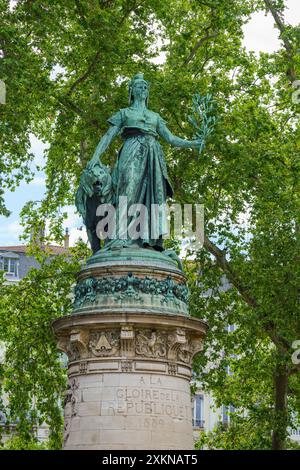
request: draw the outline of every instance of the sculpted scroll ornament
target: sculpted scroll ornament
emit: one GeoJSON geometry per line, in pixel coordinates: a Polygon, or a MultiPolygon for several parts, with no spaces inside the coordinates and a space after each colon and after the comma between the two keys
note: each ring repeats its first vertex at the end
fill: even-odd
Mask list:
{"type": "Polygon", "coordinates": [[[177,353],[178,360],[185,363],[190,364],[192,359],[192,350],[191,346],[187,343],[182,345],[178,348],[177,353]]]}
{"type": "Polygon", "coordinates": [[[189,335],[188,335],[186,343],[185,343],[181,345],[180,346],[177,351],[177,357],[179,361],[189,364],[191,364],[193,357],[202,350],[203,346],[202,342],[199,338],[195,338],[189,335]]]}
{"type": "Polygon", "coordinates": [[[178,352],[179,348],[186,344],[187,340],[186,338],[185,331],[179,328],[178,328],[170,334],[168,336],[168,357],[171,361],[177,360],[178,352]]]}
{"type": "Polygon", "coordinates": [[[115,355],[119,352],[120,348],[120,333],[115,331],[102,331],[98,332],[94,332],[90,334],[89,348],[93,355],[97,357],[103,357],[115,355]]]}
{"type": "Polygon", "coordinates": [[[71,343],[69,347],[68,352],[69,361],[71,362],[76,361],[80,359],[80,351],[77,345],[71,343]]]}
{"type": "Polygon", "coordinates": [[[82,358],[86,358],[88,353],[87,348],[88,335],[88,331],[84,331],[72,330],[69,338],[65,337],[60,338],[58,344],[58,348],[65,353],[68,357],[70,362],[76,361],[82,358]]]}

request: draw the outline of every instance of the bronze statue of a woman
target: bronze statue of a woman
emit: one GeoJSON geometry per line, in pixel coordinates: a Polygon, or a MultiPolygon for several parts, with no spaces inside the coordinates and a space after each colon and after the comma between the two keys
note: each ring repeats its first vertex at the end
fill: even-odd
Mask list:
{"type": "Polygon", "coordinates": [[[89,238],[94,254],[100,247],[100,242],[96,234],[96,224],[98,220],[96,216],[96,206],[102,203],[112,203],[118,212],[116,237],[105,239],[104,250],[133,246],[152,248],[159,251],[163,251],[163,236],[165,232],[164,216],[162,211],[153,212],[152,207],[162,207],[166,202],[167,197],[173,195],[172,187],[168,177],[167,169],[162,149],[157,139],[159,135],[174,147],[199,148],[202,143],[202,139],[192,140],[186,140],[173,135],[160,115],[148,109],[149,83],[144,79],[143,74],[139,73],[131,81],[129,85],[129,107],[120,110],[107,120],[110,126],[100,141],[91,159],[81,177],[80,184],[76,197],[76,205],[86,224],[89,238]],[[101,163],[100,157],[107,149],[114,138],[120,134],[124,142],[119,152],[117,161],[111,175],[108,168],[101,163]],[[141,235],[138,240],[134,240],[122,233],[121,226],[127,228],[127,234],[136,222],[137,215],[126,211],[135,204],[139,204],[146,208],[141,235]],[[119,200],[123,201],[126,196],[126,206],[121,207],[119,200]],[[127,224],[121,224],[125,217],[127,224]],[[153,213],[157,214],[154,222],[153,213]],[[153,234],[153,224],[155,229],[153,234]]]}

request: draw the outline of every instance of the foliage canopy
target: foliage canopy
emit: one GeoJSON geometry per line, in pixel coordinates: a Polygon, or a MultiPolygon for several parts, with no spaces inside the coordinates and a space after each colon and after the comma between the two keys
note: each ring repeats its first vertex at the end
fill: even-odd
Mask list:
{"type": "MultiPolygon", "coordinates": [[[[0,190],[15,188],[22,179],[31,180],[33,155],[29,153],[31,133],[50,145],[45,154],[46,194],[43,201],[27,203],[22,213],[26,236],[46,220],[51,221],[49,236],[58,241],[62,238],[63,206],[72,204],[79,177],[107,126],[106,119],[116,110],[126,106],[127,80],[141,69],[151,84],[150,107],[164,117],[175,134],[192,138],[193,130],[187,119],[194,92],[211,93],[217,103],[219,119],[214,133],[200,159],[195,151],[164,148],[177,202],[205,204],[205,248],[194,254],[195,262],[186,264],[192,293],[191,313],[208,319],[210,326],[205,353],[196,364],[206,387],[214,392],[217,402],[236,406],[239,439],[223,442],[228,448],[237,448],[249,423],[253,423],[253,434],[243,448],[278,448],[284,447],[287,434],[294,413],[299,411],[299,367],[291,362],[293,341],[300,338],[299,300],[299,103],[292,99],[294,90],[292,84],[300,77],[299,26],[292,27],[284,22],[284,0],[174,0],[170,1],[152,0],[68,0],[18,1],[12,10],[9,0],[0,0],[1,29],[0,36],[1,64],[0,77],[7,85],[7,104],[0,107],[0,190]],[[253,12],[263,10],[272,15],[283,47],[273,53],[256,55],[243,47],[243,25],[248,22],[253,12]],[[220,290],[225,275],[230,283],[230,289],[220,290]],[[166,58],[162,64],[154,60],[160,52],[166,58]],[[237,330],[228,333],[226,326],[235,324],[237,330]],[[232,375],[225,373],[229,365],[232,375]]],[[[11,412],[19,415],[21,435],[28,436],[31,422],[28,415],[34,393],[38,415],[51,424],[55,447],[59,439],[61,416],[53,401],[63,390],[63,381],[53,339],[49,330],[49,321],[70,310],[68,292],[82,252],[78,249],[73,261],[58,259],[31,274],[16,287],[1,287],[0,320],[0,335],[7,343],[4,385],[10,398],[11,412]]],[[[106,163],[113,164],[114,146],[106,156],[106,163]]],[[[0,212],[8,214],[0,191],[0,212]]]]}

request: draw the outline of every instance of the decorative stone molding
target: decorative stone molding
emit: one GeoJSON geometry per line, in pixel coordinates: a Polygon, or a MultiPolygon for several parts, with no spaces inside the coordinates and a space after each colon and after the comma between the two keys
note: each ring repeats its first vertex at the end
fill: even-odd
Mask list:
{"type": "Polygon", "coordinates": [[[77,377],[73,378],[69,381],[67,390],[65,394],[65,398],[64,405],[65,411],[64,434],[63,438],[64,440],[64,446],[69,438],[70,433],[71,425],[73,417],[77,416],[78,410],[78,404],[79,400],[77,395],[78,395],[77,391],[78,391],[80,384],[77,377]]]}
{"type": "Polygon", "coordinates": [[[74,308],[80,308],[89,303],[95,303],[99,295],[111,295],[115,301],[123,301],[131,298],[139,302],[144,303],[141,294],[157,295],[161,296],[161,304],[171,301],[178,305],[180,300],[187,305],[189,292],[186,284],[182,283],[181,284],[174,281],[170,275],[164,279],[158,279],[147,277],[136,277],[130,271],[127,276],[116,277],[88,278],[79,281],[75,288],[75,293],[74,308]]]}
{"type": "Polygon", "coordinates": [[[73,349],[78,351],[80,355],[81,358],[85,358],[88,354],[88,350],[87,346],[89,333],[85,330],[72,330],[70,334],[70,346],[74,348],[73,349]]]}
{"type": "Polygon", "coordinates": [[[134,351],[134,343],[135,333],[133,327],[134,326],[123,326],[121,329],[120,335],[121,343],[121,355],[123,356],[130,357],[134,357],[135,352],[134,351]]]}
{"type": "Polygon", "coordinates": [[[80,373],[82,374],[86,374],[88,370],[88,361],[80,361],[79,368],[80,373]]]}
{"type": "Polygon", "coordinates": [[[70,403],[71,407],[71,413],[70,413],[72,417],[76,415],[77,413],[77,409],[76,405],[77,403],[77,399],[76,392],[79,387],[79,382],[78,378],[72,378],[69,382],[67,387],[67,391],[65,393],[65,399],[64,404],[65,408],[68,403],[70,403]]]}
{"type": "Polygon", "coordinates": [[[175,363],[168,363],[168,374],[172,375],[176,375],[177,373],[177,364],[175,363]]]}
{"type": "Polygon", "coordinates": [[[85,330],[82,329],[78,330],[74,330],[70,331],[69,337],[61,337],[57,344],[59,350],[67,354],[68,358],[71,362],[84,358],[88,357],[88,352],[87,345],[89,332],[85,330]]]}
{"type": "Polygon", "coordinates": [[[173,361],[177,360],[178,352],[178,351],[182,345],[186,344],[187,340],[185,332],[182,328],[178,328],[170,334],[168,336],[168,359],[173,361]]]}
{"type": "Polygon", "coordinates": [[[191,358],[193,358],[196,354],[200,353],[203,349],[203,342],[201,341],[196,337],[190,336],[189,340],[190,342],[191,354],[191,358]]]}
{"type": "Polygon", "coordinates": [[[182,345],[177,349],[177,356],[178,360],[185,363],[190,364],[192,359],[193,355],[192,349],[190,344],[186,343],[182,345]]]}
{"type": "MultiPolygon", "coordinates": [[[[87,374],[89,370],[89,364],[90,360],[109,358],[113,359],[122,358],[120,372],[126,369],[127,373],[133,371],[135,362],[141,360],[151,362],[155,364],[156,361],[165,361],[166,367],[166,373],[173,375],[178,373],[178,368],[176,364],[186,365],[190,369],[192,360],[195,354],[202,350],[202,342],[200,337],[187,331],[185,327],[179,327],[175,328],[170,325],[168,330],[165,325],[152,327],[130,324],[120,325],[113,328],[89,329],[85,327],[83,328],[70,329],[69,334],[61,337],[58,342],[59,348],[68,354],[70,366],[75,363],[78,363],[77,371],[83,374],[87,374]]],[[[117,370],[115,361],[112,366],[112,370],[117,370]]],[[[93,371],[96,366],[94,361],[93,371]]],[[[153,365],[150,367],[157,367],[153,365]]]]}
{"type": "Polygon", "coordinates": [[[127,372],[132,372],[133,368],[133,362],[131,361],[122,361],[121,364],[121,371],[124,372],[129,373],[127,372]]]}

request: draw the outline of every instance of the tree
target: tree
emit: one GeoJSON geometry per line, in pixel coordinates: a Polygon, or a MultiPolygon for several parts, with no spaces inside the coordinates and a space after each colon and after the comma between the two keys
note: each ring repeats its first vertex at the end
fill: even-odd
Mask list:
{"type": "MultiPolygon", "coordinates": [[[[158,111],[166,118],[174,132],[190,138],[194,132],[186,121],[192,95],[196,91],[212,93],[217,104],[218,125],[201,158],[192,150],[179,151],[166,147],[165,151],[177,203],[205,203],[205,232],[204,249],[194,253],[195,263],[187,264],[191,290],[191,312],[208,320],[210,324],[205,353],[198,361],[198,369],[207,387],[214,392],[217,402],[234,405],[238,410],[246,410],[257,431],[262,427],[269,439],[255,440],[262,448],[283,449],[293,413],[299,411],[299,367],[291,362],[293,341],[300,338],[298,291],[299,262],[299,104],[292,99],[295,81],[299,76],[299,28],[284,24],[284,0],[147,1],[95,0],[19,2],[12,12],[8,1],[1,0],[1,22],[2,78],[7,84],[7,105],[0,107],[1,123],[2,187],[13,187],[23,178],[30,178],[28,147],[30,133],[51,144],[45,155],[46,195],[41,203],[29,202],[23,210],[25,234],[48,219],[50,223],[50,238],[61,239],[62,207],[72,203],[79,176],[106,127],[106,120],[116,109],[126,106],[126,82],[132,75],[142,69],[152,84],[150,99],[151,109],[158,111]],[[247,52],[243,46],[243,27],[253,12],[262,10],[272,14],[283,46],[273,54],[247,52]],[[166,53],[164,64],[155,64],[152,59],[158,51],[166,53]],[[225,274],[231,286],[226,292],[217,290],[225,274]],[[230,334],[224,328],[234,323],[238,328],[230,334]],[[224,372],[229,364],[233,373],[230,377],[224,372]],[[207,372],[208,361],[216,362],[207,372]],[[214,295],[202,297],[210,290],[214,295]]],[[[241,419],[238,428],[242,434],[247,424],[241,419]]],[[[104,162],[113,164],[112,150],[104,162]]]]}
{"type": "Polygon", "coordinates": [[[77,248],[71,250],[70,256],[60,255],[49,257],[49,253],[44,252],[36,253],[40,264],[40,269],[32,268],[26,277],[17,284],[10,285],[0,284],[0,341],[5,347],[5,359],[1,367],[1,389],[0,398],[1,408],[6,417],[7,423],[16,423],[17,438],[13,439],[9,445],[13,447],[30,448],[35,446],[33,432],[33,428],[46,423],[50,428],[49,444],[50,448],[60,448],[62,432],[62,405],[64,393],[66,389],[66,370],[63,366],[61,355],[57,349],[55,338],[51,326],[52,321],[58,317],[69,314],[72,306],[72,287],[75,282],[75,275],[80,267],[79,259],[87,253],[86,247],[79,244],[77,248]]]}

